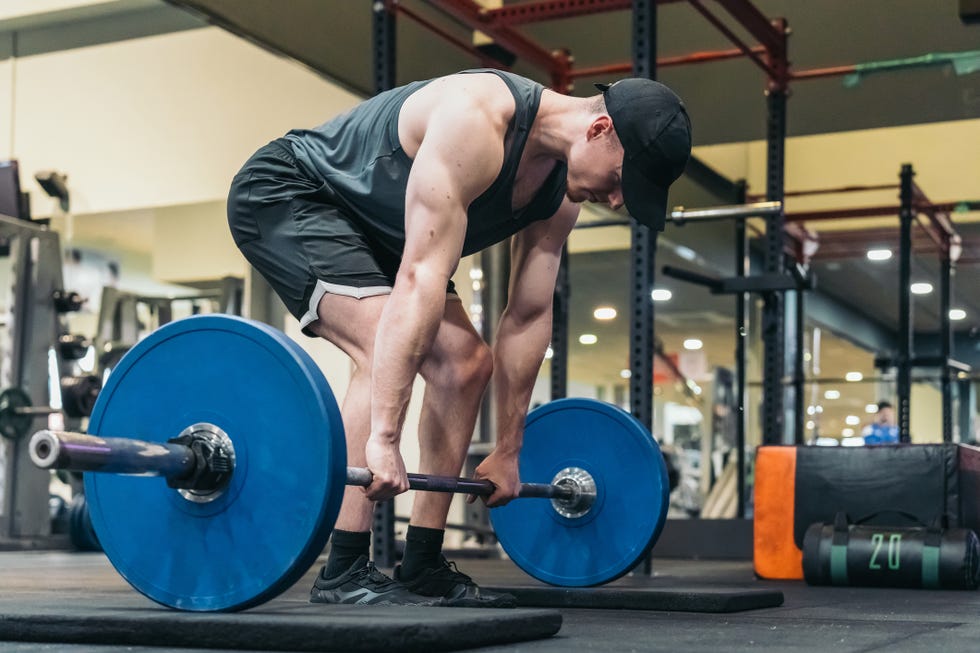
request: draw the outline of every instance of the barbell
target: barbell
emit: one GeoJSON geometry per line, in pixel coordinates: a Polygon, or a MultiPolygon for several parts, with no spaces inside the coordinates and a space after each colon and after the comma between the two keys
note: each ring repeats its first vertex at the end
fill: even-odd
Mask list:
{"type": "MultiPolygon", "coordinates": [[[[346,444],[339,408],[325,376],[306,352],[283,333],[267,325],[232,316],[208,315],[186,318],[161,327],[130,350],[116,366],[98,397],[86,434],[42,430],[31,438],[30,455],[38,467],[85,471],[85,492],[95,533],[112,565],[137,591],[165,606],[192,611],[232,611],[259,605],[290,587],[313,565],[329,539],[347,485],[370,485],[370,470],[346,466],[346,444]]],[[[528,414],[519,464],[522,478],[548,482],[522,483],[519,499],[489,512],[498,541],[511,559],[534,578],[559,586],[593,586],[613,580],[631,570],[653,546],[665,521],[670,487],[662,454],[648,430],[626,412],[610,404],[586,399],[563,399],[543,405],[528,414]]],[[[408,474],[411,489],[489,496],[495,487],[487,480],[408,474]]]]}

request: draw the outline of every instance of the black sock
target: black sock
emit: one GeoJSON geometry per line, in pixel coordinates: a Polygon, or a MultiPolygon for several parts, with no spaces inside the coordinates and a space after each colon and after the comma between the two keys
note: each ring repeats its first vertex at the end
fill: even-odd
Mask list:
{"type": "Polygon", "coordinates": [[[427,569],[438,567],[440,560],[445,530],[435,529],[409,525],[406,536],[406,544],[401,565],[399,576],[402,580],[412,580],[427,569]]]}
{"type": "Polygon", "coordinates": [[[370,556],[371,531],[363,532],[354,532],[339,530],[333,530],[330,540],[331,544],[327,562],[325,569],[322,573],[325,578],[333,578],[346,572],[357,560],[361,556],[370,556]]]}

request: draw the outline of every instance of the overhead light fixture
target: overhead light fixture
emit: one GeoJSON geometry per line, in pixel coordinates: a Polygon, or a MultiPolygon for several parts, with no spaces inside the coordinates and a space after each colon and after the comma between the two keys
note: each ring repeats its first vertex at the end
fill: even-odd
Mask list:
{"type": "Polygon", "coordinates": [[[838,390],[827,390],[824,394],[825,399],[834,400],[839,399],[841,395],[838,390]]]}
{"type": "Polygon", "coordinates": [[[933,287],[931,283],[925,282],[919,282],[911,284],[910,288],[911,294],[922,295],[928,294],[933,291],[933,287]]]}
{"type": "Polygon", "coordinates": [[[813,430],[815,427],[815,422],[811,420],[806,422],[806,429],[809,430],[813,430]]]}
{"type": "Polygon", "coordinates": [[[700,339],[694,338],[684,339],[683,345],[684,349],[692,351],[699,350],[703,348],[703,343],[700,339]]]}
{"type": "Polygon", "coordinates": [[[865,412],[869,414],[874,414],[878,412],[878,408],[877,404],[872,403],[868,403],[865,408],[865,412]]]}
{"type": "Polygon", "coordinates": [[[624,379],[628,379],[631,378],[631,370],[629,369],[622,369],[620,372],[620,377],[624,379]]]}
{"type": "Polygon", "coordinates": [[[891,250],[887,249],[869,249],[866,253],[868,260],[879,262],[889,260],[893,255],[891,250]]]}
{"type": "Polygon", "coordinates": [[[854,429],[850,428],[844,428],[842,431],[842,436],[845,437],[852,437],[856,434],[855,433],[854,429]]]}
{"type": "Polygon", "coordinates": [[[591,345],[596,343],[598,339],[596,335],[592,334],[583,334],[579,336],[579,343],[585,345],[591,345]]]}
{"type": "Polygon", "coordinates": [[[654,289],[651,294],[653,301],[669,301],[672,297],[672,291],[665,289],[654,289]]]}
{"type": "Polygon", "coordinates": [[[849,425],[854,426],[860,424],[860,418],[855,415],[848,415],[845,419],[845,423],[849,425]]]}
{"type": "Polygon", "coordinates": [[[853,371],[851,372],[847,372],[845,376],[845,380],[849,382],[860,382],[863,378],[863,374],[860,372],[853,371]]]}
{"type": "Polygon", "coordinates": [[[949,310],[949,319],[955,321],[962,320],[966,318],[966,311],[958,308],[954,308],[949,310]]]}
{"type": "Polygon", "coordinates": [[[602,306],[595,309],[593,314],[595,319],[600,320],[612,320],[617,316],[617,312],[615,308],[606,306],[602,306]]]}
{"type": "Polygon", "coordinates": [[[553,348],[549,346],[546,351],[545,354],[545,359],[548,360],[552,359],[554,354],[553,348]]]}

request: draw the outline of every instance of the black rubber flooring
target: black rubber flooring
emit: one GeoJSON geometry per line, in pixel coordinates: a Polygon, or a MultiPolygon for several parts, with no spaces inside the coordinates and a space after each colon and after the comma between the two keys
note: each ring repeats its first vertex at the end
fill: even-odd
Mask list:
{"type": "MultiPolygon", "coordinates": [[[[488,652],[555,653],[573,651],[719,651],[950,652],[980,651],[980,592],[810,587],[801,582],[755,580],[750,562],[654,560],[654,577],[631,576],[618,580],[611,587],[707,590],[779,590],[786,600],[779,607],[720,614],[647,610],[561,608],[562,623],[557,635],[533,641],[469,649],[488,652]]],[[[157,609],[155,605],[130,589],[100,554],[36,553],[0,552],[0,613],[4,604],[26,609],[34,605],[81,617],[93,609],[157,609]]],[[[460,568],[485,585],[541,587],[507,560],[459,560],[460,568]]],[[[201,649],[81,644],[0,642],[0,651],[89,653],[156,652],[167,650],[198,653],[201,649]]],[[[310,574],[282,596],[252,612],[285,614],[322,607],[305,604],[314,569],[310,574]]],[[[378,627],[406,618],[406,613],[375,609],[378,627]]],[[[400,651],[399,641],[381,643],[379,650],[400,651]]],[[[331,619],[330,609],[323,605],[323,619],[331,619]]],[[[233,620],[236,615],[216,615],[233,620]]]]}

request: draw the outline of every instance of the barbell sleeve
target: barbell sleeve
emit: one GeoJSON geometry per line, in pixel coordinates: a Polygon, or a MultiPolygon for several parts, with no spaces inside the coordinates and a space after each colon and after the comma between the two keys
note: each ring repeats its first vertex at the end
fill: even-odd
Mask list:
{"type": "MultiPolygon", "coordinates": [[[[190,447],[175,443],[154,443],[124,438],[102,437],[63,431],[41,430],[34,434],[29,445],[30,458],[39,468],[138,475],[161,476],[171,479],[182,479],[193,473],[197,465],[196,454],[190,447]]],[[[490,496],[497,488],[488,480],[438,476],[409,473],[409,487],[415,490],[490,496]]],[[[579,494],[572,485],[523,483],[519,495],[524,498],[547,498],[567,500],[576,500],[579,494]]],[[[346,484],[366,487],[372,482],[373,476],[368,468],[347,467],[346,484]]]]}
{"type": "Polygon", "coordinates": [[[192,473],[196,466],[196,455],[189,447],[171,443],[154,443],[124,438],[102,437],[63,431],[41,430],[34,434],[29,445],[29,452],[32,460],[39,468],[155,476],[170,478],[182,478],[192,473]]]}

